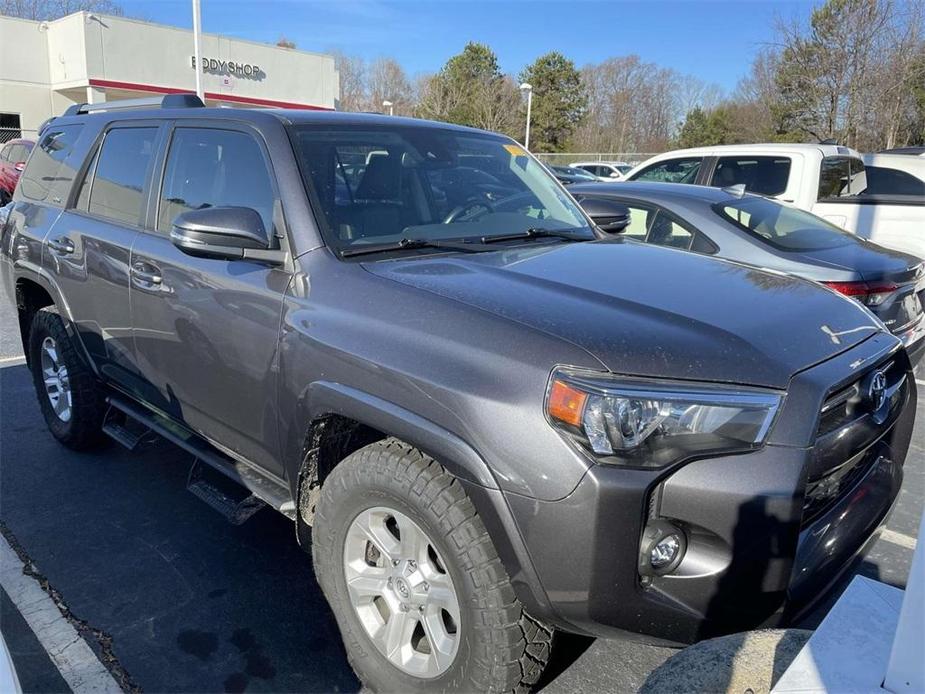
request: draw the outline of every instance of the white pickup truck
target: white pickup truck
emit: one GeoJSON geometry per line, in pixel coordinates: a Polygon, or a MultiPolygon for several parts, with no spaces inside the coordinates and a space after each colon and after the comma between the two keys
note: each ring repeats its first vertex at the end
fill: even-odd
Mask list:
{"type": "Polygon", "coordinates": [[[872,155],[866,169],[863,157],[854,150],[843,146],[822,144],[757,144],[717,146],[671,151],[649,159],[636,167],[626,175],[626,180],[642,180],[687,183],[723,187],[744,184],[747,190],[793,204],[876,243],[925,258],[925,159],[906,155],[872,155]]]}

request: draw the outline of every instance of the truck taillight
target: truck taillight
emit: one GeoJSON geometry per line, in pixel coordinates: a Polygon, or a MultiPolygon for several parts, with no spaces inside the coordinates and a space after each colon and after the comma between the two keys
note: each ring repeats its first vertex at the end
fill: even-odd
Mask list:
{"type": "Polygon", "coordinates": [[[880,306],[893,293],[898,289],[897,285],[886,283],[869,283],[861,281],[857,282],[823,282],[826,286],[844,295],[852,298],[867,306],[880,306]]]}

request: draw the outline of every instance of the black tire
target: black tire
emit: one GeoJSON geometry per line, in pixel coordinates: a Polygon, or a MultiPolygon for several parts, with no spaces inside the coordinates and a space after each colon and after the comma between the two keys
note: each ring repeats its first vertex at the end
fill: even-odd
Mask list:
{"type": "Polygon", "coordinates": [[[105,412],[105,400],[103,391],[90,368],[81,357],[62,320],[55,307],[50,306],[38,310],[33,317],[29,334],[29,361],[39,404],[47,425],[53,436],[64,445],[75,450],[86,450],[101,445],[106,439],[101,429],[105,412]],[[42,363],[42,348],[47,337],[54,341],[59,361],[66,367],[71,396],[70,414],[66,422],[56,413],[46,392],[42,363]]]}
{"type": "Polygon", "coordinates": [[[366,446],[344,459],[324,481],[311,532],[316,576],[339,624],[349,661],[361,681],[375,692],[527,692],[538,681],[549,657],[552,630],[526,614],[515,595],[510,580],[485,527],[460,483],[443,469],[441,465],[418,450],[392,437],[366,446]],[[415,522],[428,536],[454,582],[460,605],[459,645],[450,667],[438,677],[427,679],[404,673],[380,652],[361,623],[347,593],[343,556],[348,529],[360,513],[377,505],[395,509],[415,522]]]}

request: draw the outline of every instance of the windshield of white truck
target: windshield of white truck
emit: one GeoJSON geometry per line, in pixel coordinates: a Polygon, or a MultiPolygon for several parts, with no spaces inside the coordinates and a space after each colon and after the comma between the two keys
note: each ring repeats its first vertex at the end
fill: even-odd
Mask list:
{"type": "Polygon", "coordinates": [[[405,247],[435,247],[422,242],[458,239],[485,241],[499,236],[522,235],[526,238],[591,239],[596,238],[584,214],[542,165],[512,140],[500,136],[435,127],[357,125],[349,126],[296,126],[292,134],[309,196],[330,246],[346,255],[372,244],[383,246],[403,241],[405,247]],[[529,230],[565,232],[557,236],[523,234],[529,230]]]}

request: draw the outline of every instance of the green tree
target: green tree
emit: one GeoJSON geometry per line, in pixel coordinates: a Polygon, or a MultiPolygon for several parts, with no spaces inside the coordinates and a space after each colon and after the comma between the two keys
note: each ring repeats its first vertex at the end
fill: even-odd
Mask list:
{"type": "Polygon", "coordinates": [[[531,144],[534,151],[555,152],[563,150],[587,110],[588,98],[579,73],[573,62],[560,53],[554,51],[539,57],[520,74],[520,81],[529,83],[533,88],[533,96],[531,118],[531,144]]]}
{"type": "Polygon", "coordinates": [[[707,111],[698,106],[691,110],[687,115],[680,129],[676,142],[677,147],[686,148],[727,144],[733,140],[729,109],[723,106],[707,111]]]}
{"type": "Polygon", "coordinates": [[[450,58],[441,70],[424,82],[417,111],[423,117],[511,134],[515,134],[518,111],[519,95],[514,81],[502,74],[495,53],[486,45],[470,41],[461,53],[450,58]]]}

